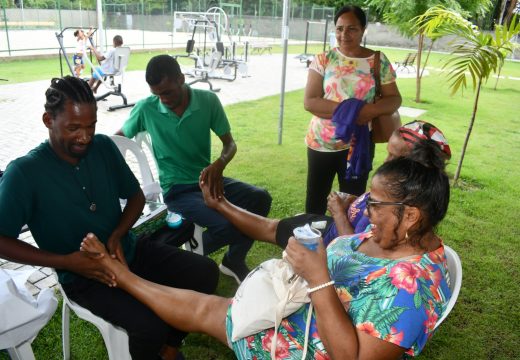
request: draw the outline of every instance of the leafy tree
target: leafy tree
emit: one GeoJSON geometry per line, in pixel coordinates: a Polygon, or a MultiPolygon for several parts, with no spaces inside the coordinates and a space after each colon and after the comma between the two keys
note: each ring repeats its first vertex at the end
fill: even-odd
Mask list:
{"type": "Polygon", "coordinates": [[[415,19],[415,24],[425,35],[436,34],[452,35],[456,37],[452,44],[453,51],[450,58],[446,60],[443,67],[448,69],[448,74],[452,95],[456,93],[459,89],[464,90],[467,86],[467,73],[471,79],[473,90],[476,91],[471,118],[454,179],[455,185],[459,179],[463,161],[476,116],[481,87],[484,82],[503,65],[506,53],[513,51],[513,39],[520,31],[520,25],[515,15],[508,27],[497,26],[494,35],[479,31],[478,27],[464,18],[457,12],[437,5],[415,19]]]}
{"type": "Polygon", "coordinates": [[[413,35],[417,35],[418,47],[416,73],[416,91],[415,102],[421,102],[421,81],[423,72],[426,65],[435,40],[439,37],[434,36],[430,37],[430,44],[426,60],[423,64],[422,57],[426,35],[421,32],[416,33],[413,27],[414,24],[412,20],[424,13],[430,8],[438,5],[457,10],[476,17],[484,15],[491,4],[491,0],[417,0],[413,1],[407,0],[366,0],[367,5],[376,8],[383,16],[385,23],[396,26],[399,31],[404,35],[411,38],[413,35]]]}

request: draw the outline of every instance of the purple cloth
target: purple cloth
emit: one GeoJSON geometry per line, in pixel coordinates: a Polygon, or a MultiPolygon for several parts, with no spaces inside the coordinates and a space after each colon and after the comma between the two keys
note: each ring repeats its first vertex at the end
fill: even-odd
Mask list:
{"type": "MultiPolygon", "coordinates": [[[[364,211],[366,208],[366,202],[370,193],[367,192],[356,199],[349,207],[347,211],[347,218],[354,230],[354,234],[361,233],[365,231],[370,222],[369,218],[364,215],[364,211]]],[[[326,231],[323,237],[323,242],[325,247],[333,240],[339,236],[335,222],[333,222],[326,231]]]]}
{"type": "Polygon", "coordinates": [[[359,112],[365,103],[364,101],[353,98],[342,101],[339,106],[335,109],[332,119],[336,126],[335,133],[335,137],[346,143],[350,143],[350,148],[347,161],[347,168],[345,176],[346,179],[356,179],[360,176],[368,173],[372,168],[372,162],[370,156],[370,134],[368,125],[357,125],[356,122],[359,112]]]}

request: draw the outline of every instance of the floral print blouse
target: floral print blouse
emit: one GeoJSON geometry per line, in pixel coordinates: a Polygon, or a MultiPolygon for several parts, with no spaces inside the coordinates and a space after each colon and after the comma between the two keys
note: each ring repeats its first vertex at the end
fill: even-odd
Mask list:
{"type": "MultiPolygon", "coordinates": [[[[374,65],[374,55],[367,58],[353,58],[343,55],[337,47],[329,51],[317,55],[309,67],[309,71],[317,71],[323,78],[323,88],[324,94],[323,98],[338,102],[351,98],[354,98],[368,102],[373,102],[375,94],[375,82],[371,71],[374,65]]],[[[335,126],[331,120],[313,116],[311,120],[305,140],[307,147],[319,151],[340,151],[350,146],[335,138],[335,126]]],[[[395,82],[396,74],[388,58],[381,52],[380,61],[380,76],[382,85],[395,82]]]]}
{"type": "MultiPolygon", "coordinates": [[[[432,334],[437,321],[442,316],[451,295],[447,281],[447,264],[443,246],[429,253],[396,260],[369,257],[357,250],[361,243],[371,236],[370,227],[367,232],[350,236],[338,237],[327,248],[327,257],[329,272],[339,298],[356,328],[382,340],[393,343],[406,349],[406,353],[413,356],[419,354],[432,334]]],[[[276,355],[276,359],[301,359],[305,336],[304,332],[309,305],[308,303],[282,321],[278,331],[276,355]]],[[[269,329],[256,334],[230,343],[238,359],[269,359],[274,329],[269,329]]],[[[311,320],[307,359],[330,359],[318,333],[314,313],[311,320]]],[[[228,339],[231,339],[232,326],[231,315],[231,304],[228,312],[227,325],[228,339]]]]}

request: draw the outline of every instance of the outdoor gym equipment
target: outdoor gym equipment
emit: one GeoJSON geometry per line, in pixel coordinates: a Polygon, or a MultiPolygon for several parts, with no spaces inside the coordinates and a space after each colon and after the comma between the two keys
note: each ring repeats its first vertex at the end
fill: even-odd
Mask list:
{"type": "Polygon", "coordinates": [[[305,62],[308,68],[314,57],[314,54],[310,54],[307,52],[308,48],[309,34],[309,29],[311,25],[317,25],[324,26],[323,49],[324,52],[326,49],[328,33],[328,25],[329,19],[325,19],[325,22],[307,21],[306,24],[306,30],[305,39],[304,52],[296,57],[301,62],[305,62]]]}
{"type": "Polygon", "coordinates": [[[194,60],[194,67],[186,71],[186,75],[197,78],[187,84],[193,84],[197,82],[204,82],[208,84],[211,91],[217,92],[221,89],[214,88],[210,79],[220,79],[230,81],[234,81],[239,73],[246,78],[247,70],[248,42],[244,46],[243,58],[237,58],[237,43],[233,41],[231,35],[226,30],[228,26],[227,16],[223,10],[214,6],[204,13],[174,13],[174,24],[175,28],[180,28],[187,23],[192,32],[192,36],[187,42],[186,51],[186,55],[177,55],[176,58],[181,57],[186,57],[194,60]],[[225,47],[220,35],[224,33],[228,35],[230,45],[225,47]],[[202,37],[202,47],[195,49],[195,40],[197,34],[200,42],[202,37]],[[215,42],[209,46],[208,41],[215,42]]]}
{"type": "MultiPolygon", "coordinates": [[[[117,105],[111,106],[107,109],[111,111],[123,108],[135,106],[135,103],[128,103],[126,96],[122,93],[123,75],[127,65],[130,53],[130,48],[126,47],[118,47],[114,55],[114,66],[115,72],[112,74],[106,74],[102,76],[98,72],[98,77],[103,84],[109,91],[103,95],[95,97],[97,101],[103,100],[109,96],[113,95],[121,97],[123,101],[123,105],[117,105]],[[116,81],[116,77],[119,77],[120,81],[116,81]]],[[[58,32],[55,33],[57,39],[60,47],[59,53],[60,71],[61,77],[63,77],[63,63],[62,59],[64,59],[72,76],[75,76],[74,69],[67,54],[63,41],[65,33],[69,30],[82,30],[82,27],[67,27],[58,32]]],[[[93,72],[97,70],[92,61],[92,54],[89,49],[90,55],[83,53],[83,61],[89,64],[93,72]]],[[[92,38],[97,30],[96,28],[92,28],[88,40],[93,47],[95,46],[92,38]]]]}

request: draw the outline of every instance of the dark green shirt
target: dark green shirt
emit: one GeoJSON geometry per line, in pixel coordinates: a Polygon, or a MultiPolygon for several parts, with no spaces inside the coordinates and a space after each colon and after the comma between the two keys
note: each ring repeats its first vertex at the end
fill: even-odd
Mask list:
{"type": "Polygon", "coordinates": [[[158,167],[160,183],[164,192],[168,191],[172,185],[183,184],[194,184],[198,183],[200,172],[211,163],[211,130],[219,137],[230,132],[230,125],[223,108],[217,96],[212,92],[188,87],[190,96],[190,103],[181,118],[161,103],[159,98],[153,95],[138,102],[133,109],[128,120],[124,124],[122,129],[125,136],[131,138],[143,131],[147,131],[151,135],[153,151],[158,167]]]}
{"type": "MultiPolygon", "coordinates": [[[[106,135],[95,135],[88,153],[75,167],[57,156],[47,141],[41,144],[26,155],[11,162],[0,180],[0,235],[17,238],[23,225],[27,224],[39,248],[58,254],[68,254],[78,250],[83,237],[89,232],[96,234],[102,242],[106,243],[113,230],[118,224],[122,213],[119,199],[131,198],[139,189],[138,182],[114,143],[106,135]],[[89,209],[91,202],[95,202],[97,208],[94,212],[89,209]]],[[[128,233],[122,240],[126,259],[129,263],[133,259],[135,248],[135,239],[128,233]]],[[[71,282],[75,275],[65,271],[58,271],[60,282],[71,282]]]]}

